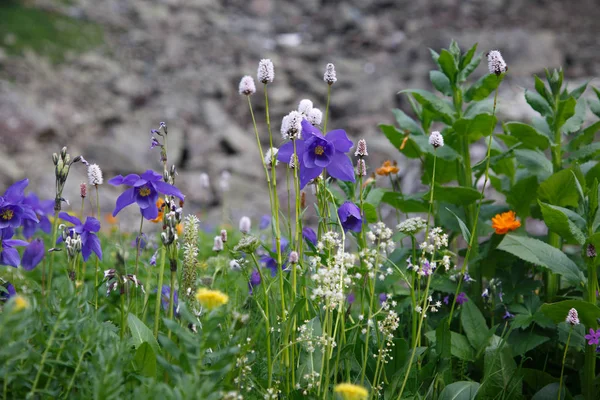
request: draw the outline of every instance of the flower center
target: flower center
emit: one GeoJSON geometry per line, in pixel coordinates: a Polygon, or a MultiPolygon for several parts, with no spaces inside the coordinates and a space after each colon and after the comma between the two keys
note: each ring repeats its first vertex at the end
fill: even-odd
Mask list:
{"type": "Polygon", "coordinates": [[[324,153],[324,149],[323,146],[319,145],[315,147],[314,152],[317,155],[322,155],[324,153]]]}
{"type": "Polygon", "coordinates": [[[147,186],[143,186],[139,189],[139,193],[142,197],[146,197],[150,195],[151,191],[147,186]]]}
{"type": "Polygon", "coordinates": [[[5,209],[0,215],[4,220],[10,220],[13,218],[14,214],[13,210],[7,209],[5,209]]]}

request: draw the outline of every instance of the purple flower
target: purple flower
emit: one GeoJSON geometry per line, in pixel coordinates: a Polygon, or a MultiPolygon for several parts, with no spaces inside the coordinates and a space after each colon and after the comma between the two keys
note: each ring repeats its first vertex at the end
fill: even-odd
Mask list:
{"type": "Polygon", "coordinates": [[[599,329],[595,331],[591,328],[590,327],[589,334],[585,335],[585,339],[589,340],[588,341],[588,345],[598,345],[600,341],[600,329],[599,329]]]}
{"type": "MultiPolygon", "coordinates": [[[[352,141],[348,139],[346,132],[343,130],[335,130],[331,131],[324,136],[321,132],[306,120],[302,120],[302,139],[295,140],[297,153],[300,169],[300,189],[304,188],[309,181],[319,176],[324,168],[334,178],[346,181],[355,182],[354,168],[350,159],[345,153],[349,151],[353,145],[352,141]]],[[[290,141],[279,148],[277,157],[279,161],[289,164],[294,152],[294,143],[290,141]]]]}
{"type": "Polygon", "coordinates": [[[444,297],[443,300],[444,304],[448,305],[449,303],[449,295],[448,295],[444,297]]]}
{"type": "Polygon", "coordinates": [[[309,227],[304,227],[302,231],[302,235],[305,240],[310,243],[314,246],[316,246],[317,242],[317,235],[315,231],[311,228],[309,227]]]}
{"type": "Polygon", "coordinates": [[[456,304],[457,302],[460,306],[461,305],[467,302],[468,300],[465,293],[464,292],[460,292],[462,293],[459,293],[456,299],[456,304]]]}
{"type": "MultiPolygon", "coordinates": [[[[278,271],[277,264],[277,260],[269,252],[260,258],[260,261],[264,263],[266,268],[270,270],[272,276],[276,276],[278,271]]],[[[282,265],[281,269],[285,271],[288,257],[283,255],[285,254],[289,243],[285,238],[281,238],[280,246],[282,255],[282,265]]],[[[275,244],[272,249],[272,254],[277,252],[276,245],[275,244]]]]}
{"type": "Polygon", "coordinates": [[[0,290],[0,301],[4,301],[5,302],[16,295],[16,291],[14,285],[13,285],[9,282],[5,282],[2,286],[5,291],[0,290]]]}
{"type": "Polygon", "coordinates": [[[38,197],[34,193],[30,193],[23,201],[22,204],[31,208],[36,215],[39,221],[39,223],[32,219],[23,219],[22,223],[23,229],[23,236],[28,239],[30,239],[38,228],[46,233],[50,233],[51,229],[51,224],[47,215],[52,215],[54,208],[54,200],[48,200],[40,201],[38,197]]]}
{"type": "Polygon", "coordinates": [[[158,212],[156,205],[159,195],[159,193],[177,197],[183,201],[185,196],[174,186],[163,182],[162,175],[152,170],[148,170],[141,175],[130,174],[125,177],[119,175],[109,180],[109,183],[115,186],[122,185],[132,186],[120,195],[116,202],[116,206],[113,212],[114,217],[125,207],[136,202],[144,218],[150,220],[157,218],[158,212]]]}
{"type": "Polygon", "coordinates": [[[504,320],[508,320],[509,319],[514,318],[514,314],[510,313],[507,309],[503,317],[504,320]]]}
{"type": "MultiPolygon", "coordinates": [[[[161,303],[163,310],[167,311],[168,309],[170,298],[170,287],[166,285],[162,285],[161,296],[161,303]]],[[[176,317],[180,314],[177,312],[178,304],[178,294],[177,290],[175,290],[173,296],[173,312],[176,317]]]]}
{"type": "Polygon", "coordinates": [[[156,266],[156,263],[158,254],[158,250],[156,250],[152,257],[150,259],[149,264],[152,266],[156,266]]]}
{"type": "Polygon", "coordinates": [[[23,254],[22,260],[21,264],[24,270],[29,271],[33,270],[43,259],[45,255],[45,250],[43,241],[39,238],[36,238],[27,246],[23,254]]]}
{"type": "Polygon", "coordinates": [[[29,183],[28,178],[14,183],[8,188],[0,199],[0,229],[9,227],[14,228],[21,226],[23,220],[31,220],[37,223],[39,221],[35,213],[28,204],[23,204],[24,196],[24,189],[29,183]]]}
{"type": "Polygon", "coordinates": [[[384,302],[386,302],[388,298],[388,295],[385,293],[381,293],[379,296],[379,302],[381,306],[384,302]]]}
{"type": "Polygon", "coordinates": [[[251,274],[248,286],[249,286],[249,293],[252,294],[253,292],[253,288],[261,283],[261,279],[260,274],[258,270],[254,270],[251,274]]]}
{"type": "MultiPolygon", "coordinates": [[[[93,251],[101,261],[102,258],[102,250],[99,238],[94,234],[99,231],[101,226],[99,221],[95,218],[91,217],[87,217],[85,223],[82,223],[79,219],[64,212],[59,213],[60,218],[76,226],[69,228],[71,237],[75,233],[80,235],[82,243],[82,253],[84,261],[88,260],[93,251]]],[[[57,243],[62,242],[62,237],[58,237],[57,243]]]]}
{"type": "Polygon", "coordinates": [[[138,243],[139,241],[139,254],[141,255],[143,249],[145,249],[148,244],[148,239],[147,237],[143,232],[140,237],[139,233],[131,242],[131,247],[138,249],[138,243]]]}
{"type": "Polygon", "coordinates": [[[347,201],[339,207],[338,211],[338,215],[342,225],[345,231],[351,230],[355,232],[360,232],[362,228],[362,221],[361,214],[359,209],[354,203],[347,201]]]}
{"type": "Polygon", "coordinates": [[[271,215],[263,215],[261,218],[259,225],[259,229],[261,230],[265,229],[270,226],[271,220],[271,215]]]}
{"type": "Polygon", "coordinates": [[[354,303],[356,298],[354,293],[349,293],[347,297],[347,301],[350,305],[354,303]]]}
{"type": "Polygon", "coordinates": [[[0,230],[0,265],[8,265],[17,268],[19,264],[20,260],[19,253],[13,246],[25,246],[29,244],[22,240],[12,239],[14,232],[13,228],[8,227],[0,230]]]}

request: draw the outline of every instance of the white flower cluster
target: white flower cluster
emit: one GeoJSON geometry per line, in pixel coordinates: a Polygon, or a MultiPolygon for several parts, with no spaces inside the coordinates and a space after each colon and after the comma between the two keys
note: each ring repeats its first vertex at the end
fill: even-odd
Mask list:
{"type": "Polygon", "coordinates": [[[326,66],[326,70],[324,74],[324,81],[329,85],[330,85],[334,84],[337,80],[336,72],[335,67],[333,63],[328,63],[326,66]]]}
{"type": "Polygon", "coordinates": [[[426,228],[426,221],[419,217],[413,217],[415,218],[410,218],[403,221],[397,225],[396,229],[400,232],[409,235],[414,235],[422,230],[426,228]]]}
{"type": "Polygon", "coordinates": [[[88,166],[88,179],[90,186],[95,186],[102,185],[103,183],[103,176],[102,172],[100,168],[97,164],[92,164],[88,166]]]}
{"type": "Polygon", "coordinates": [[[257,73],[257,77],[258,81],[265,84],[273,82],[275,73],[274,72],[274,65],[270,59],[262,59],[259,63],[257,73]]]}
{"type": "MultiPolygon", "coordinates": [[[[369,278],[373,280],[377,276],[380,281],[384,280],[386,275],[390,275],[394,272],[390,267],[383,271],[383,265],[380,261],[379,250],[375,249],[363,249],[359,254],[362,262],[366,267],[369,278]]],[[[353,277],[358,281],[363,277],[357,272],[353,277]]]]}
{"type": "Polygon", "coordinates": [[[256,87],[253,78],[250,76],[245,76],[240,80],[239,87],[239,94],[248,96],[254,94],[256,91],[256,87]]]}
{"type": "Polygon", "coordinates": [[[291,139],[302,139],[302,125],[301,125],[303,118],[302,114],[299,112],[294,110],[287,115],[283,117],[281,127],[281,133],[284,140],[291,139]]]}
{"type": "Polygon", "coordinates": [[[444,233],[440,227],[436,227],[431,230],[427,236],[426,240],[420,244],[420,249],[428,253],[433,254],[437,250],[442,250],[448,246],[448,235],[444,233]]]}
{"type": "Polygon", "coordinates": [[[429,144],[434,147],[434,149],[445,146],[444,145],[444,141],[443,137],[439,131],[434,131],[430,134],[429,139],[429,144]]]}
{"type": "Polygon", "coordinates": [[[242,400],[244,399],[243,396],[236,391],[230,391],[226,392],[222,392],[221,396],[222,400],[242,400]]]}
{"type": "Polygon", "coordinates": [[[389,228],[381,221],[376,223],[374,227],[366,234],[367,239],[373,244],[377,244],[377,247],[385,253],[391,253],[395,249],[395,245],[392,239],[393,231],[389,228]]]}
{"type": "Polygon", "coordinates": [[[492,50],[487,54],[489,74],[493,74],[500,75],[503,73],[507,72],[507,65],[502,56],[499,50],[492,50]]]}
{"type": "Polygon", "coordinates": [[[272,147],[266,151],[264,158],[265,164],[269,170],[270,169],[271,169],[273,161],[274,160],[276,166],[280,163],[277,159],[278,152],[278,148],[272,147]]]}
{"type": "Polygon", "coordinates": [[[349,271],[354,268],[356,259],[355,255],[344,252],[340,246],[333,257],[329,257],[326,264],[318,263],[316,266],[316,270],[311,277],[315,285],[311,295],[311,300],[320,300],[323,304],[323,308],[335,309],[344,304],[345,300],[345,294],[352,285],[352,280],[349,271]]]}
{"type": "Polygon", "coordinates": [[[323,115],[321,110],[313,107],[313,102],[308,99],[304,99],[299,102],[298,111],[307,121],[313,125],[320,125],[323,115]]]}
{"type": "MultiPolygon", "coordinates": [[[[319,388],[320,384],[320,373],[316,371],[312,371],[311,373],[305,374],[303,375],[302,379],[306,382],[306,386],[304,390],[302,390],[302,395],[306,396],[313,390],[319,388]]],[[[301,384],[297,382],[296,387],[297,390],[301,390],[302,388],[301,384]]]]}
{"type": "Polygon", "coordinates": [[[420,314],[424,313],[423,317],[426,318],[427,316],[426,312],[428,311],[435,312],[433,313],[438,312],[442,305],[441,301],[436,301],[434,304],[433,301],[432,296],[429,296],[426,300],[425,304],[425,308],[418,306],[415,307],[415,311],[420,314]]]}
{"type": "Polygon", "coordinates": [[[299,326],[297,329],[299,333],[299,335],[297,339],[308,353],[313,353],[315,350],[315,345],[314,341],[312,324],[310,324],[310,321],[306,320],[304,324],[299,326]]]}

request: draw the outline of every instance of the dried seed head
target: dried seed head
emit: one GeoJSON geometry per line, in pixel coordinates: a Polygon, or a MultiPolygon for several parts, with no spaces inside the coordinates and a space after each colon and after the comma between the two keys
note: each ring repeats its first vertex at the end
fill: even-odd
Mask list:
{"type": "Polygon", "coordinates": [[[274,78],[274,67],[272,61],[269,59],[262,59],[259,63],[258,67],[257,76],[257,80],[265,84],[273,82],[274,78]]]}
{"type": "Polygon", "coordinates": [[[568,313],[567,317],[566,318],[566,322],[572,325],[579,325],[580,323],[580,321],[578,317],[578,313],[576,309],[575,308],[571,308],[568,313]]]}
{"type": "Polygon", "coordinates": [[[239,229],[243,234],[247,234],[250,232],[251,228],[251,221],[249,217],[245,216],[244,216],[240,219],[239,224],[239,229]]]}
{"type": "Polygon", "coordinates": [[[204,189],[209,189],[210,187],[210,180],[209,175],[205,173],[201,173],[199,177],[200,186],[204,189]]]}
{"type": "Polygon", "coordinates": [[[328,63],[326,67],[326,70],[324,74],[324,80],[327,84],[331,85],[335,83],[337,81],[336,72],[334,64],[330,63],[328,63]]]}
{"type": "Polygon", "coordinates": [[[440,133],[439,131],[433,131],[430,135],[429,140],[429,144],[433,146],[436,149],[444,146],[444,141],[443,137],[440,133]]]}
{"type": "Polygon", "coordinates": [[[307,117],[308,122],[315,126],[320,125],[322,120],[323,114],[321,110],[317,108],[312,108],[308,114],[307,117]]]}
{"type": "Polygon", "coordinates": [[[367,145],[366,140],[361,138],[358,142],[356,150],[354,154],[355,156],[359,157],[363,157],[368,156],[367,145]]]}
{"type": "Polygon", "coordinates": [[[357,162],[357,173],[358,175],[363,177],[367,175],[366,170],[366,164],[364,160],[365,159],[360,158],[357,162]]]}
{"type": "Polygon", "coordinates": [[[239,94],[248,96],[254,94],[256,91],[256,87],[253,79],[251,76],[245,75],[241,80],[239,84],[239,94]]]}
{"type": "Polygon", "coordinates": [[[302,125],[301,125],[303,117],[298,111],[292,111],[282,119],[281,132],[282,136],[284,140],[291,139],[301,139],[302,125]]]}
{"type": "Polygon", "coordinates": [[[92,164],[88,166],[88,178],[89,184],[93,186],[102,185],[103,183],[103,176],[102,172],[100,168],[97,164],[92,164]]]}
{"type": "Polygon", "coordinates": [[[304,115],[307,116],[312,109],[313,107],[313,103],[310,99],[304,99],[300,101],[298,108],[298,112],[299,112],[304,115]]]}
{"type": "Polygon", "coordinates": [[[503,73],[507,72],[507,66],[501,54],[498,50],[493,50],[487,53],[488,65],[489,73],[492,74],[500,75],[503,73]]]}
{"type": "Polygon", "coordinates": [[[289,263],[292,264],[297,264],[299,260],[299,255],[296,251],[292,251],[289,256],[289,263]]]}
{"type": "Polygon", "coordinates": [[[274,147],[270,148],[269,148],[265,154],[264,158],[265,164],[269,170],[270,169],[271,169],[273,161],[273,159],[276,167],[279,163],[277,159],[278,149],[274,147]]]}
{"type": "Polygon", "coordinates": [[[83,199],[84,198],[87,196],[87,187],[86,183],[81,183],[80,186],[80,195],[83,199]]]}
{"type": "Polygon", "coordinates": [[[222,251],[224,247],[223,242],[221,236],[215,236],[214,240],[213,251],[218,252],[222,251]]]}

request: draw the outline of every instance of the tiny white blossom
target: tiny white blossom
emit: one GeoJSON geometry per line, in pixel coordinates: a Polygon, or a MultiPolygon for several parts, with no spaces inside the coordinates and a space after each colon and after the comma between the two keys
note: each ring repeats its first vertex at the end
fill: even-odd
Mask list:
{"type": "Polygon", "coordinates": [[[444,141],[443,137],[439,131],[434,131],[430,134],[429,139],[429,144],[433,146],[436,149],[444,146],[444,141]]]}
{"type": "Polygon", "coordinates": [[[312,108],[308,114],[307,117],[308,122],[309,122],[313,125],[320,125],[322,120],[323,114],[321,110],[317,108],[312,108]]]}
{"type": "Polygon", "coordinates": [[[244,95],[248,96],[254,94],[256,91],[254,80],[252,77],[247,75],[242,78],[239,84],[239,94],[244,95]]]}
{"type": "Polygon", "coordinates": [[[100,168],[97,164],[92,164],[88,166],[88,180],[90,185],[93,186],[102,185],[103,181],[103,176],[102,172],[100,168]]]}
{"type": "Polygon", "coordinates": [[[298,112],[299,112],[305,116],[308,116],[313,107],[313,103],[311,100],[307,99],[302,99],[304,100],[301,100],[298,106],[298,112]]]}

